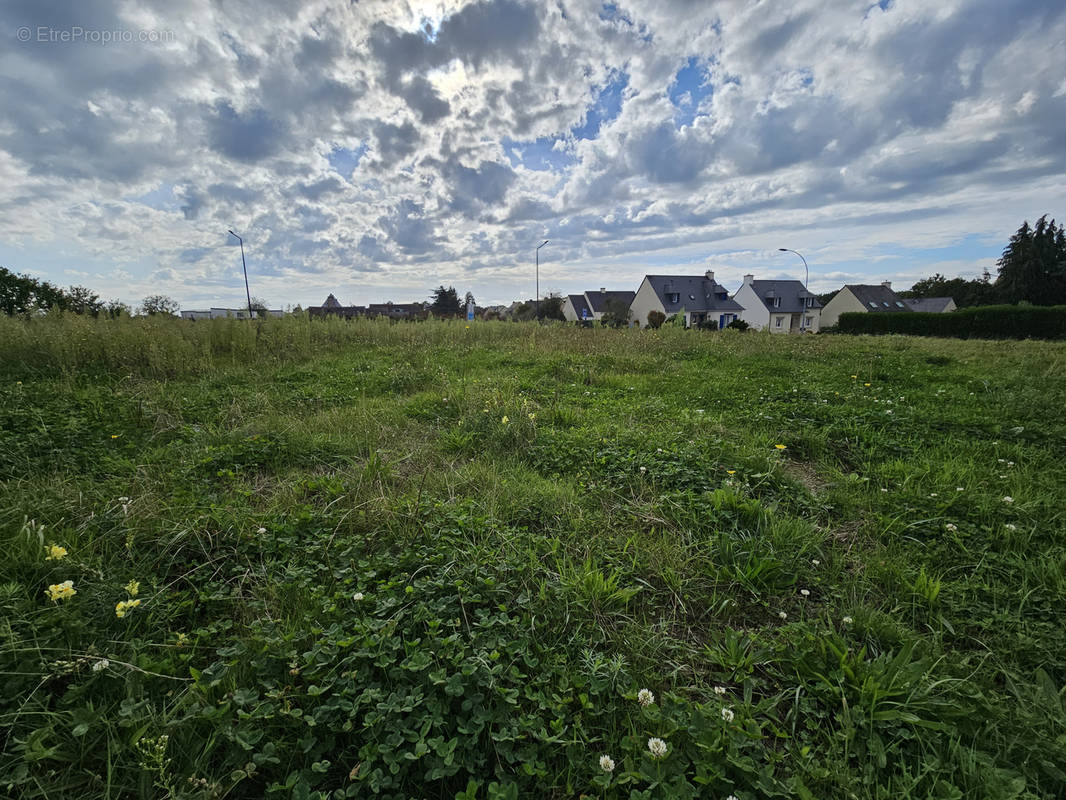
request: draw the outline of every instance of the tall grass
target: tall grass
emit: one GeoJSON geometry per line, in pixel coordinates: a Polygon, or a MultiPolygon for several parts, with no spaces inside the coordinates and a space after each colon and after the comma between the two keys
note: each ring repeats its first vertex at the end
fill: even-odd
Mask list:
{"type": "Polygon", "coordinates": [[[1066,793],[1066,546],[1062,531],[1066,426],[1054,411],[1066,386],[1066,344],[615,330],[494,323],[307,320],[181,322],[165,319],[101,321],[55,316],[0,324],[0,792],[15,797],[303,797],[484,798],[545,797],[1056,798],[1066,793]],[[66,579],[78,593],[52,601],[45,592],[66,579]],[[662,738],[668,753],[654,759],[648,739],[662,738]],[[119,618],[116,603],[143,601],[119,618]],[[52,543],[68,552],[49,561],[52,543]]]}

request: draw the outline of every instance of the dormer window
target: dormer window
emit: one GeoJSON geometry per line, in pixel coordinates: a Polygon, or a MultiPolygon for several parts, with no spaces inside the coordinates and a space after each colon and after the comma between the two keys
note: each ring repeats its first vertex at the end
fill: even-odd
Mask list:
{"type": "Polygon", "coordinates": [[[779,308],[781,303],[781,298],[777,297],[773,297],[772,300],[772,307],[775,308],[779,308]]]}
{"type": "Polygon", "coordinates": [[[870,307],[876,310],[878,308],[877,303],[873,301],[869,301],[869,303],[870,307]]]}
{"type": "Polygon", "coordinates": [[[813,308],[814,304],[814,299],[813,297],[810,297],[806,298],[806,307],[809,308],[813,308]]]}
{"type": "Polygon", "coordinates": [[[680,302],[680,293],[667,293],[666,298],[667,302],[671,304],[676,304],[680,302]]]}

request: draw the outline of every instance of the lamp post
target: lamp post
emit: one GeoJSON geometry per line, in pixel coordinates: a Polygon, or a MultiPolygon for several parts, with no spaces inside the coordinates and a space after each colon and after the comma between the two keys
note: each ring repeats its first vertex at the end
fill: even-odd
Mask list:
{"type": "MultiPolygon", "coordinates": [[[[802,254],[797,251],[786,248],[779,248],[779,251],[784,252],[791,252],[800,257],[804,264],[805,268],[805,273],[804,290],[809,294],[808,284],[809,276],[809,270],[805,259],[802,254]]],[[[801,333],[804,331],[805,327],[802,322],[806,315],[806,309],[808,306],[809,298],[805,297],[804,300],[804,310],[801,314],[801,322],[800,329],[801,333]]]]}
{"type": "Polygon", "coordinates": [[[243,248],[243,239],[231,230],[227,232],[239,240],[242,257],[242,265],[244,273],[244,277],[246,286],[246,294],[248,306],[249,320],[253,317],[247,273],[245,258],[243,248]]]}
{"type": "Polygon", "coordinates": [[[549,240],[544,240],[541,244],[537,246],[535,250],[536,262],[536,289],[535,314],[538,323],[540,319],[539,314],[539,250],[544,246],[549,243],[549,240]]]}

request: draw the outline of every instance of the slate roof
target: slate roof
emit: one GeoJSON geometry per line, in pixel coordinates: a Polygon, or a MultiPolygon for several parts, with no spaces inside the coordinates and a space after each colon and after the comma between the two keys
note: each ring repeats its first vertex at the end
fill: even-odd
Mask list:
{"type": "Polygon", "coordinates": [[[591,319],[593,315],[585,299],[584,295],[572,294],[568,297],[574,309],[574,311],[578,319],[587,318],[591,319]]]}
{"type": "Polygon", "coordinates": [[[912,310],[902,298],[889,288],[882,285],[844,285],[862,304],[866,312],[903,312],[912,310]]]}
{"type": "MultiPolygon", "coordinates": [[[[752,280],[751,285],[756,294],[765,304],[768,309],[781,313],[800,313],[809,309],[804,302],[805,298],[815,296],[804,288],[803,283],[797,280],[752,280]],[[773,306],[773,298],[781,298],[781,303],[778,307],[773,306]]],[[[822,308],[822,304],[815,298],[810,310],[822,308]]]]}
{"type": "Polygon", "coordinates": [[[720,311],[744,311],[743,306],[728,297],[728,291],[720,284],[702,275],[690,276],[648,275],[644,276],[663,304],[666,315],[676,313],[682,308],[689,312],[720,311]],[[679,294],[678,302],[674,303],[666,301],[669,293],[679,294]]]}
{"type": "Polygon", "coordinates": [[[602,313],[607,310],[606,305],[609,300],[620,300],[625,306],[627,310],[632,303],[636,293],[632,291],[609,291],[605,292],[595,291],[586,291],[585,295],[592,310],[596,313],[602,313]]]}
{"type": "Polygon", "coordinates": [[[915,312],[936,313],[944,313],[949,305],[953,302],[953,298],[949,297],[936,297],[932,298],[908,299],[905,301],[915,312]]]}
{"type": "Polygon", "coordinates": [[[342,306],[332,293],[328,295],[328,296],[324,303],[323,302],[322,308],[327,309],[340,309],[342,306]]]}

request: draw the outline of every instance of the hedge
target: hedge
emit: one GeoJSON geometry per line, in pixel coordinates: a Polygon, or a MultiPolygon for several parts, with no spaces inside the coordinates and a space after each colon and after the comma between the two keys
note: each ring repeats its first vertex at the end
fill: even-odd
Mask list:
{"type": "Polygon", "coordinates": [[[951,313],[921,313],[917,312],[875,313],[848,312],[840,316],[837,328],[841,333],[856,334],[897,334],[957,338],[1016,339],[1066,339],[1066,306],[997,305],[965,308],[951,313]]]}

